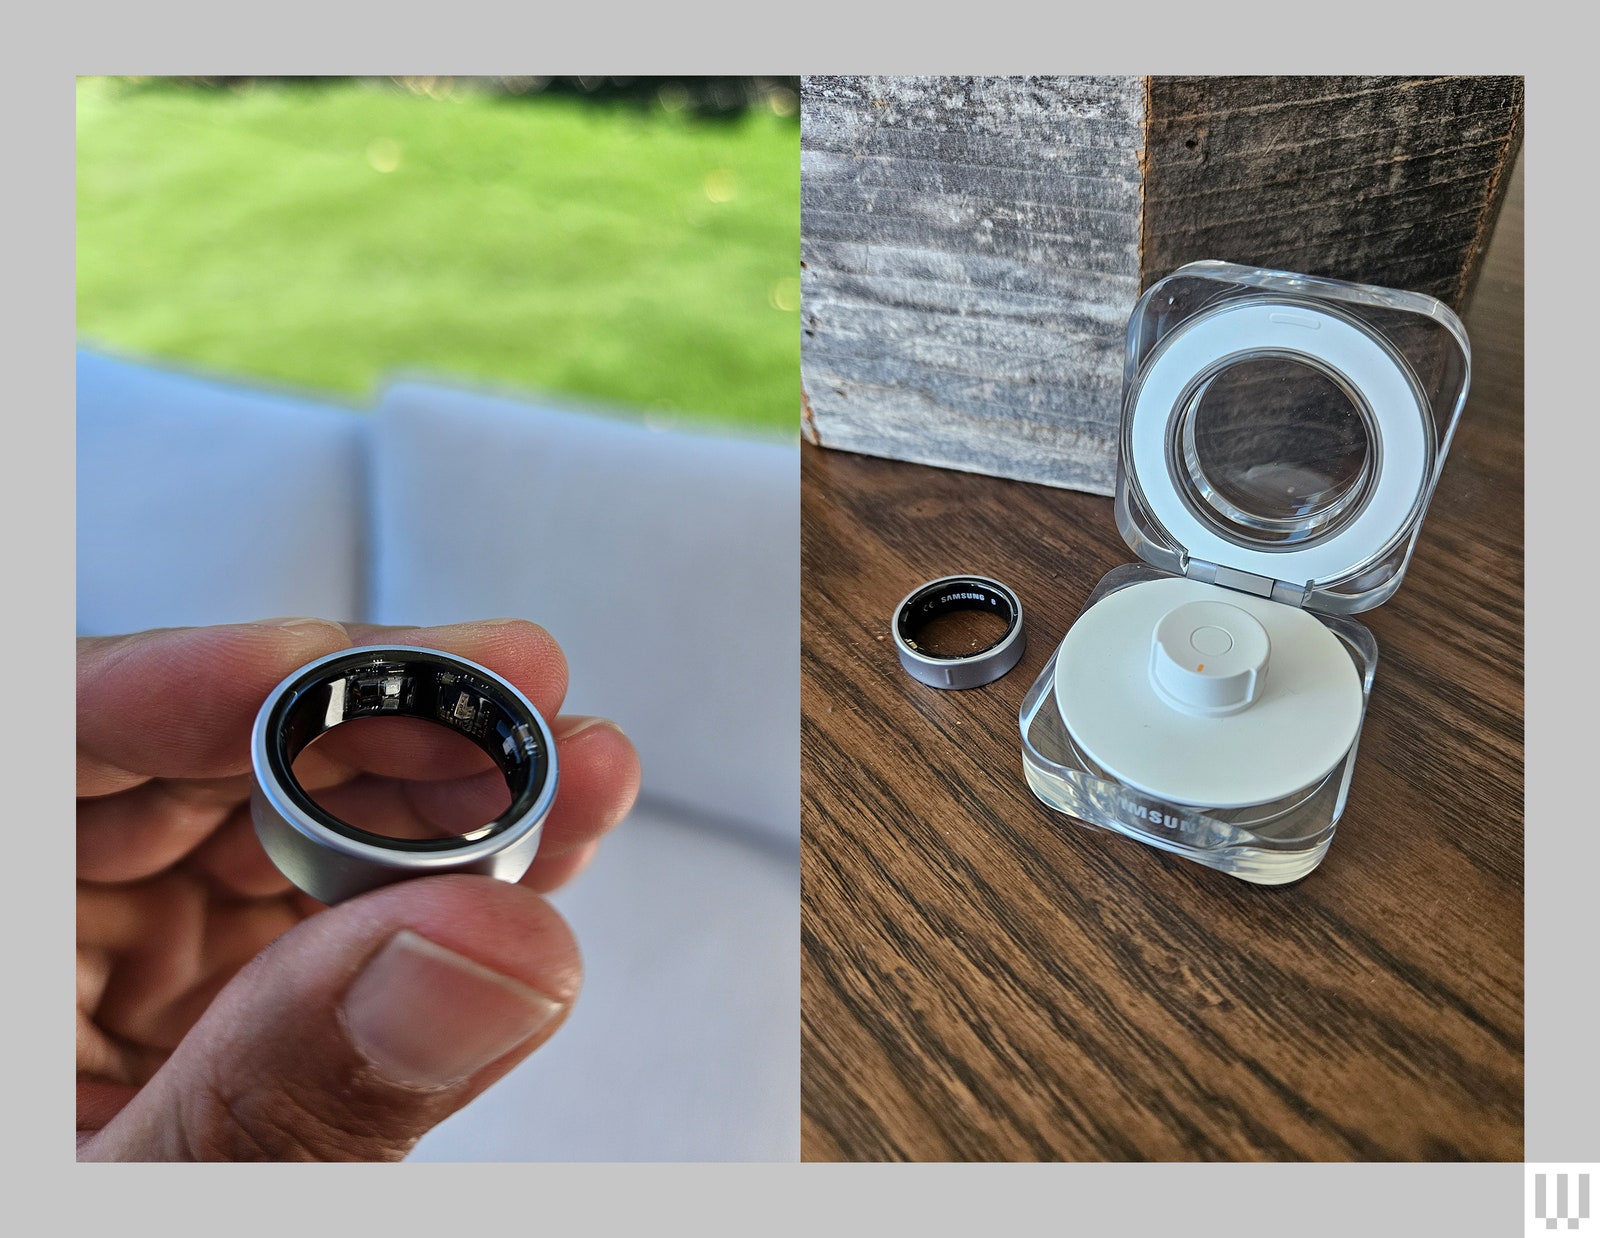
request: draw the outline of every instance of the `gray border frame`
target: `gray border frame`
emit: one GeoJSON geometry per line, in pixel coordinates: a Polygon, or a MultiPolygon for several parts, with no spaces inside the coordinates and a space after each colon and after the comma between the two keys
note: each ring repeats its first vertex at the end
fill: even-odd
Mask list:
{"type": "Polygon", "coordinates": [[[1360,1225],[1393,1234],[1508,1234],[1522,1208],[1522,1168],[1513,1165],[882,1167],[823,1166],[447,1167],[424,1173],[330,1169],[298,1178],[294,1191],[262,1190],[261,1170],[224,1166],[204,1171],[72,1166],[65,1128],[69,903],[57,892],[72,847],[67,812],[73,719],[66,634],[73,630],[71,357],[73,208],[71,75],[87,71],[275,70],[525,71],[531,59],[641,73],[669,62],[675,71],[913,71],[1262,71],[1264,67],[1405,72],[1420,62],[1465,71],[1528,73],[1528,306],[1529,405],[1542,411],[1528,440],[1528,570],[1527,1156],[1540,1161],[1596,1160],[1592,889],[1600,848],[1586,775],[1596,672],[1565,653],[1586,646],[1589,616],[1581,603],[1591,479],[1586,238],[1592,225],[1587,120],[1592,113],[1592,68],[1538,20],[1484,21],[1375,4],[1350,8],[1307,43],[1288,38],[1276,7],[1212,4],[1203,22],[1108,7],[1051,10],[1013,0],[973,10],[937,1],[908,25],[900,12],[821,0],[800,10],[732,6],[513,10],[497,6],[390,6],[383,18],[294,0],[251,11],[155,1],[137,6],[32,10],[17,31],[14,72],[1,83],[13,132],[11,314],[8,329],[15,463],[5,494],[14,589],[6,635],[50,659],[3,722],[11,770],[16,819],[31,822],[10,865],[21,888],[4,906],[13,966],[9,1060],[20,1064],[7,1140],[20,1215],[70,1204],[78,1224],[120,1226],[146,1212],[171,1233],[211,1233],[220,1221],[258,1234],[302,1224],[308,1209],[342,1201],[394,1234],[436,1232],[464,1221],[460,1188],[471,1190],[471,1215],[612,1233],[681,1211],[704,1233],[924,1227],[933,1233],[1009,1228],[1078,1230],[1099,1219],[1128,1234],[1349,1235],[1360,1225]]]}

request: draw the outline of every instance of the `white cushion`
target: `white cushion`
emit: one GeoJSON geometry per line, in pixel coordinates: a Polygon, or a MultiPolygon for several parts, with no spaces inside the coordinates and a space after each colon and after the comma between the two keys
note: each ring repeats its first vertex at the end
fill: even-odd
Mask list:
{"type": "Polygon", "coordinates": [[[280,393],[80,352],[77,365],[77,569],[79,633],[108,634],[156,627],[240,622],[285,614],[355,619],[364,609],[366,497],[363,415],[280,393]]]}
{"type": "Polygon", "coordinates": [[[628,420],[569,412],[456,389],[405,383],[383,393],[374,425],[374,616],[378,622],[440,623],[490,615],[527,617],[547,627],[565,649],[572,670],[567,710],[614,717],[641,751],[645,790],[651,798],[718,815],[791,840],[798,838],[799,769],[798,446],[656,430],[628,420]]]}

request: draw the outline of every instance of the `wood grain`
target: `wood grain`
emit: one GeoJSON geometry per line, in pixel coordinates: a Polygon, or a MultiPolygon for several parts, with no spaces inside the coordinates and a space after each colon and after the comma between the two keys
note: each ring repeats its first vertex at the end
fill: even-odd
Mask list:
{"type": "Polygon", "coordinates": [[[1520,143],[1523,85],[1516,77],[818,77],[802,80],[802,379],[810,440],[835,448],[1107,494],[1113,489],[1125,325],[1140,291],[1185,262],[1212,257],[1427,292],[1459,308],[1471,290],[1504,190],[1504,172],[1520,143]]]}
{"type": "Polygon", "coordinates": [[[1142,271],[1145,284],[1188,261],[1215,258],[1428,293],[1459,310],[1477,274],[1522,129],[1523,83],[1519,77],[1154,77],[1149,79],[1149,127],[1146,167],[1142,271]]]}
{"type": "Polygon", "coordinates": [[[1122,365],[1120,335],[1139,292],[1140,155],[1146,92],[1140,78],[806,78],[802,82],[802,376],[819,440],[839,448],[1110,493],[1115,463],[1108,449],[1117,419],[1122,365]]]}
{"type": "Polygon", "coordinates": [[[1473,389],[1405,585],[1367,617],[1381,656],[1347,811],[1323,866],[1292,887],[1262,889],[1057,815],[1036,802],[1023,781],[1016,720],[1021,699],[1101,574],[1130,559],[1106,498],[807,447],[803,456],[803,1149],[806,1159],[1520,1160],[1522,1156],[1522,302],[1520,177],[1467,316],[1475,347],[1473,389]],[[1029,650],[1012,674],[981,690],[939,693],[902,674],[886,634],[892,608],[915,583],[960,570],[996,575],[1018,591],[1028,615],[1029,650]]]}

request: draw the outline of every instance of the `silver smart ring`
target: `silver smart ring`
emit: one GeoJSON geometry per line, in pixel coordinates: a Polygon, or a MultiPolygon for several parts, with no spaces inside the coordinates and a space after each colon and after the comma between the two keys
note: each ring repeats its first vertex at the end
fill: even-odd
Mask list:
{"type": "Polygon", "coordinates": [[[541,830],[557,791],[558,772],[554,738],[545,720],[516,687],[483,666],[439,650],[403,646],[366,646],[341,651],[307,664],[278,685],[260,708],[251,737],[255,782],[251,812],[258,837],[273,863],[300,889],[327,904],[403,879],[447,873],[475,873],[515,882],[526,872],[538,848],[541,830]],[[462,734],[489,755],[506,779],[512,803],[498,818],[466,834],[434,839],[394,839],[357,828],[318,807],[291,772],[294,760],[313,739],[346,721],[377,716],[421,718],[462,734]]]}
{"type": "Polygon", "coordinates": [[[902,667],[920,682],[939,689],[966,689],[990,683],[1014,668],[1027,648],[1021,604],[1013,590],[993,579],[972,575],[954,575],[930,581],[912,591],[898,606],[893,626],[896,649],[902,667]],[[918,634],[935,617],[958,610],[988,611],[999,615],[1007,623],[1002,636],[989,647],[970,654],[944,655],[919,646],[918,634]]]}

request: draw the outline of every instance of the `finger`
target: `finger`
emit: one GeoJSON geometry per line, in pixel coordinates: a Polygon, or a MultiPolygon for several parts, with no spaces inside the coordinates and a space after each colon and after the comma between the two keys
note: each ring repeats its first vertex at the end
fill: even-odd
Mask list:
{"type": "Polygon", "coordinates": [[[543,829],[539,854],[548,858],[587,846],[620,822],[635,803],[640,783],[640,765],[634,746],[614,723],[600,718],[570,717],[557,720],[556,731],[560,769],[557,799],[543,829]]]}
{"type": "Polygon", "coordinates": [[[476,661],[515,684],[546,717],[554,717],[567,690],[567,665],[557,642],[543,629],[524,620],[497,620],[429,628],[381,629],[316,620],[290,620],[206,628],[169,629],[120,637],[80,639],[78,653],[79,795],[99,795],[134,785],[149,777],[221,777],[249,771],[249,732],[260,705],[278,682],[307,662],[357,641],[433,647],[476,661]]]}
{"type": "Polygon", "coordinates": [[[218,778],[247,773],[250,767],[249,738],[255,715],[272,688],[300,665],[348,645],[350,639],[339,625],[319,620],[296,620],[202,628],[168,629],[110,638],[83,638],[78,645],[77,669],[78,795],[99,795],[135,786],[151,777],[218,778]]]}
{"type": "Polygon", "coordinates": [[[117,882],[138,880],[162,870],[189,853],[248,801],[250,785],[248,775],[233,778],[198,780],[153,780],[115,795],[78,800],[77,808],[77,874],[82,881],[117,882]]]}
{"type": "Polygon", "coordinates": [[[467,834],[499,818],[510,807],[511,795],[504,777],[497,768],[472,777],[424,782],[364,776],[317,794],[314,799],[318,806],[349,825],[383,837],[395,839],[436,839],[467,834]]]}
{"type": "Polygon", "coordinates": [[[78,947],[100,953],[110,965],[97,999],[89,1009],[97,1025],[124,1046],[165,1053],[175,1047],[223,984],[263,947],[295,925],[306,914],[290,898],[218,903],[203,883],[179,870],[145,882],[114,887],[79,884],[77,893],[78,947]]]}
{"type": "MultiPolygon", "coordinates": [[[[500,816],[510,804],[510,794],[500,770],[491,766],[474,774],[421,781],[359,774],[344,782],[318,790],[313,796],[317,804],[341,821],[390,838],[435,838],[466,833],[500,816]]],[[[557,719],[552,731],[556,737],[560,779],[559,795],[545,827],[541,848],[558,851],[586,844],[619,822],[635,800],[639,781],[638,759],[630,741],[606,719],[573,716],[557,719]]],[[[454,733],[442,732],[448,739],[461,740],[454,733]]],[[[480,765],[489,760],[479,751],[480,765]]]]}
{"type": "Polygon", "coordinates": [[[367,773],[410,780],[455,779],[497,768],[488,754],[468,737],[422,717],[372,716],[348,721],[319,736],[296,757],[292,769],[297,782],[307,791],[337,785],[367,773]]]}
{"type": "Polygon", "coordinates": [[[190,854],[185,863],[186,870],[202,877],[218,894],[229,898],[250,899],[269,898],[288,892],[293,886],[266,854],[256,833],[248,808],[242,808],[206,839],[190,854]]]}
{"type": "Polygon", "coordinates": [[[290,930],[235,977],[147,1085],[102,1130],[79,1143],[80,1160],[399,1160],[425,1131],[461,1107],[553,1034],[577,993],[582,969],[570,931],[550,906],[530,891],[484,877],[446,876],[389,886],[328,910],[290,930]]]}
{"type": "MultiPolygon", "coordinates": [[[[370,759],[372,765],[392,765],[411,776],[402,782],[367,776],[342,763],[332,778],[324,768],[307,777],[304,756],[294,764],[295,779],[326,810],[352,825],[392,837],[441,837],[465,832],[498,816],[510,801],[503,777],[481,750],[462,737],[419,719],[371,719],[354,720],[323,737],[322,743],[367,726],[389,727],[391,760],[370,759]],[[430,766],[428,759],[441,753],[426,744],[436,736],[466,748],[430,766]],[[430,735],[397,729],[408,723],[430,735]],[[411,781],[420,772],[431,781],[411,781]]],[[[117,795],[82,799],[77,808],[78,877],[91,882],[136,881],[159,872],[198,848],[248,801],[252,778],[242,775],[218,780],[155,779],[117,795]]],[[[563,796],[546,833],[546,846],[558,849],[580,845],[615,825],[632,803],[638,782],[637,759],[629,742],[607,720],[568,715],[554,725],[563,772],[563,796]],[[601,725],[606,728],[580,743],[577,736],[601,725]]]]}
{"type": "Polygon", "coordinates": [[[545,718],[556,717],[567,690],[568,672],[565,657],[555,639],[544,628],[524,619],[496,619],[431,627],[390,627],[354,624],[346,625],[352,641],[358,644],[385,644],[434,648],[479,663],[506,679],[521,691],[545,718]]]}
{"type": "MultiPolygon", "coordinates": [[[[182,779],[245,779],[249,766],[249,733],[260,703],[277,683],[307,661],[349,645],[351,636],[339,625],[313,620],[294,620],[211,628],[175,629],[79,641],[79,794],[107,799],[80,801],[82,876],[96,881],[134,880],[161,870],[187,854],[228,816],[221,805],[182,791],[182,779]],[[156,776],[168,778],[174,799],[140,785],[156,776]]],[[[553,715],[566,689],[566,666],[559,647],[544,630],[523,620],[386,631],[388,643],[432,645],[492,666],[553,715]]],[[[480,768],[486,758],[468,742],[444,733],[446,761],[430,760],[441,744],[439,728],[417,724],[431,735],[411,741],[376,745],[412,776],[450,777],[457,763],[464,769],[480,768]]],[[[335,748],[332,762],[311,753],[296,771],[310,788],[336,783],[351,775],[335,748]]],[[[373,629],[358,628],[358,639],[373,640],[373,629]]],[[[360,721],[338,731],[360,731],[360,721]]]]}
{"type": "Polygon", "coordinates": [[[111,1120],[138,1093],[134,1086],[81,1076],[77,1081],[77,1125],[80,1132],[97,1130],[111,1120]]]}
{"type": "MultiPolygon", "coordinates": [[[[488,757],[466,738],[417,718],[372,718],[355,720],[332,730],[310,745],[295,761],[295,776],[307,790],[335,785],[364,772],[415,780],[460,778],[493,766],[488,757]]],[[[350,624],[346,626],[354,643],[434,648],[482,664],[513,684],[546,719],[556,717],[567,688],[567,667],[563,652],[548,631],[526,620],[506,619],[423,628],[350,624]]]]}
{"type": "Polygon", "coordinates": [[[552,892],[575,878],[590,864],[600,845],[597,840],[573,850],[569,850],[558,855],[538,855],[519,884],[540,894],[552,892]]]}
{"type": "MultiPolygon", "coordinates": [[[[554,723],[561,774],[557,799],[543,829],[536,868],[522,883],[542,892],[556,888],[564,880],[554,859],[569,852],[585,850],[626,816],[636,797],[640,781],[639,761],[630,741],[608,720],[567,715],[554,723]]],[[[510,794],[496,769],[472,780],[385,786],[381,779],[318,790],[312,798],[342,820],[390,837],[431,837],[463,832],[495,817],[505,808],[510,794]]],[[[229,897],[265,898],[286,892],[291,886],[262,851],[246,808],[238,808],[224,824],[210,833],[188,856],[186,868],[207,878],[218,892],[229,897]]]]}

